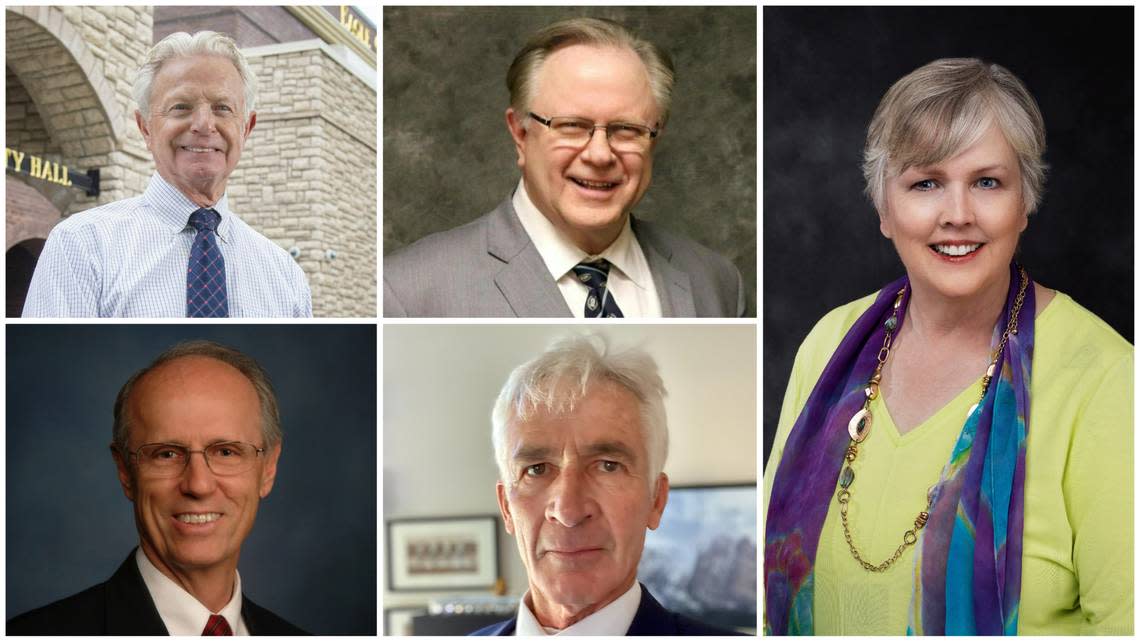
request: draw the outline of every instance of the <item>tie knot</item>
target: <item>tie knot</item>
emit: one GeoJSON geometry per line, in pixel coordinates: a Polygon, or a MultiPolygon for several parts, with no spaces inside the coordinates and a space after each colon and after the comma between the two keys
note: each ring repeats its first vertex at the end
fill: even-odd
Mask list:
{"type": "Polygon", "coordinates": [[[215,231],[220,221],[220,216],[215,210],[211,209],[202,208],[193,212],[189,218],[189,224],[199,232],[206,231],[215,231]]]}
{"type": "Polygon", "coordinates": [[[585,262],[575,265],[572,269],[579,281],[589,287],[605,287],[611,265],[606,259],[600,259],[596,261],[587,263],[585,262]]]}
{"type": "Polygon", "coordinates": [[[223,616],[216,614],[211,614],[201,636],[232,636],[233,632],[229,624],[223,616]]]}

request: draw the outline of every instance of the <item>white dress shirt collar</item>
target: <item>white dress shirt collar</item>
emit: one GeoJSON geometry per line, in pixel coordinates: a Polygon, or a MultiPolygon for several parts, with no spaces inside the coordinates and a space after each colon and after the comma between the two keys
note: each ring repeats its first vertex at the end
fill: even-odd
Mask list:
{"type": "MultiPolygon", "coordinates": [[[[190,214],[202,207],[192,201],[177,188],[169,183],[156,171],[152,176],[147,188],[144,193],[143,198],[161,220],[169,227],[172,234],[182,233],[187,227],[190,214]]],[[[226,243],[232,239],[231,235],[233,213],[228,206],[228,193],[224,193],[218,202],[208,208],[217,211],[221,218],[217,231],[218,236],[226,243]]]]}
{"type": "MultiPolygon", "coordinates": [[[[200,636],[206,625],[212,612],[188,592],[156,568],[140,547],[136,551],[135,557],[141,576],[170,635],[185,635],[200,636]]],[[[217,613],[224,617],[235,635],[250,635],[241,617],[242,600],[240,574],[235,572],[235,582],[232,599],[217,613]]]]}
{"type": "Polygon", "coordinates": [[[515,636],[532,635],[540,636],[555,635],[573,635],[594,636],[599,635],[624,636],[631,626],[641,601],[641,588],[639,583],[635,580],[630,588],[619,597],[602,608],[568,627],[560,630],[542,626],[537,620],[527,604],[526,598],[529,592],[520,599],[515,631],[515,636]]]}
{"type": "MultiPolygon", "coordinates": [[[[627,215],[620,233],[613,243],[599,254],[591,255],[575,245],[560,232],[536,207],[526,191],[525,181],[521,179],[512,199],[512,204],[525,230],[530,237],[553,278],[557,281],[579,263],[604,258],[621,271],[640,288],[646,289],[652,285],[651,276],[643,256],[637,260],[634,247],[637,242],[631,228],[630,219],[627,215]]],[[[636,254],[641,254],[639,245],[636,254]]]]}

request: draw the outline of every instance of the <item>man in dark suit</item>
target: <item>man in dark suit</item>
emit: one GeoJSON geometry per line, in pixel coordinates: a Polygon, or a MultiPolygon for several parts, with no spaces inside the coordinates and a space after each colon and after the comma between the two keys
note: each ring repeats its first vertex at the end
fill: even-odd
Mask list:
{"type": "Polygon", "coordinates": [[[506,122],[516,148],[522,178],[511,196],[494,210],[472,223],[430,236],[384,257],[384,315],[391,317],[736,317],[745,315],[744,285],[739,271],[726,259],[690,240],[633,219],[631,213],[650,185],[655,145],[668,119],[675,70],[668,54],[614,22],[586,17],[554,23],[536,33],[516,56],[506,76],[512,103],[506,111],[506,122]]]}
{"type": "Polygon", "coordinates": [[[492,437],[500,478],[495,488],[506,530],[513,535],[528,576],[528,590],[522,597],[516,617],[475,632],[479,635],[728,635],[732,633],[666,611],[635,578],[647,530],[658,527],[667,502],[669,483],[663,471],[668,441],[664,403],[665,390],[652,357],[640,350],[610,351],[599,337],[577,336],[563,340],[533,360],[516,368],[499,394],[492,416],[492,437]]]}
{"type": "Polygon", "coordinates": [[[241,545],[252,528],[259,501],[268,495],[274,483],[282,438],[276,399],[266,373],[254,360],[235,350],[212,342],[198,341],[176,345],[125,382],[115,402],[112,450],[123,492],[133,504],[140,544],[109,580],[70,597],[11,619],[7,625],[7,635],[247,635],[298,635],[304,632],[244,597],[237,566],[241,545]]]}

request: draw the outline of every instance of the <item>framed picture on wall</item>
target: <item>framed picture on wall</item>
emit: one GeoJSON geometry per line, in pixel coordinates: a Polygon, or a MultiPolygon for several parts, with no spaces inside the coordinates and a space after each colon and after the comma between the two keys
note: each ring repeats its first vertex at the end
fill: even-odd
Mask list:
{"type": "Polygon", "coordinates": [[[424,615],[428,613],[427,607],[392,607],[384,609],[385,618],[383,635],[388,636],[410,636],[414,635],[413,624],[413,618],[419,615],[424,615]]]}
{"type": "Polygon", "coordinates": [[[390,590],[447,590],[488,589],[494,585],[499,576],[498,517],[493,515],[452,517],[392,519],[387,522],[388,581],[390,590]]]}
{"type": "Polygon", "coordinates": [[[671,487],[659,529],[647,532],[644,549],[638,570],[638,578],[666,608],[707,623],[754,633],[757,626],[757,485],[751,484],[671,487]]]}

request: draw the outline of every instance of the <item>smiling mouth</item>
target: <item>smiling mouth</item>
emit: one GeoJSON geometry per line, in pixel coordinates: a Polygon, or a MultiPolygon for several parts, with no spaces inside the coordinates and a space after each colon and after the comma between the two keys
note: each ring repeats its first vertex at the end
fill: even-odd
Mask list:
{"type": "Polygon", "coordinates": [[[183,150],[195,153],[221,152],[221,150],[217,148],[207,147],[181,146],[180,148],[183,150]]]}
{"type": "Polygon", "coordinates": [[[223,514],[218,513],[186,513],[175,515],[175,518],[182,523],[191,524],[203,524],[213,522],[219,519],[223,514]]]}
{"type": "Polygon", "coordinates": [[[591,181],[574,177],[570,177],[570,180],[576,184],[586,189],[602,191],[609,191],[615,189],[620,184],[615,182],[591,181]]]}
{"type": "Polygon", "coordinates": [[[937,253],[944,256],[958,258],[972,254],[984,246],[984,243],[971,243],[967,244],[933,244],[928,246],[937,253]]]}

